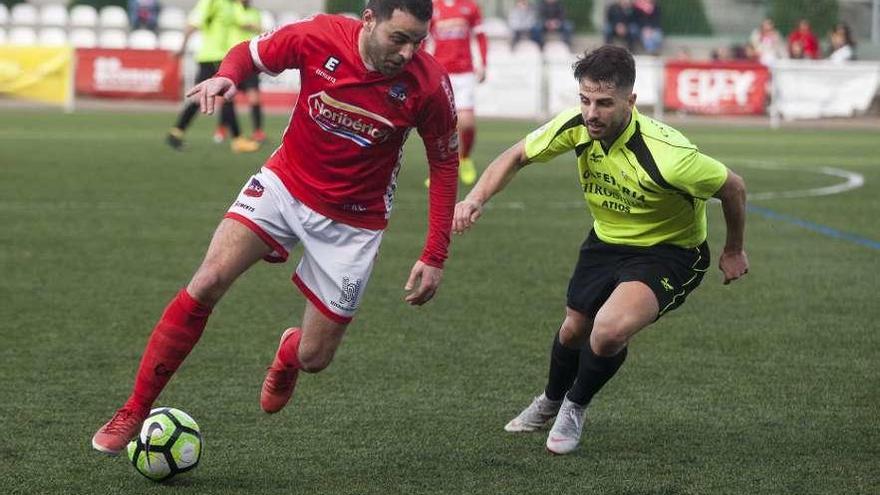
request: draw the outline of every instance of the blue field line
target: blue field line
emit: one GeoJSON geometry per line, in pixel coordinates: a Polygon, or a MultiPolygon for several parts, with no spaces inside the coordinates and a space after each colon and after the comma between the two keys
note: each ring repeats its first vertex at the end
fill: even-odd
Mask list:
{"type": "Polygon", "coordinates": [[[845,232],[829,227],[811,222],[789,215],[781,213],[759,206],[749,205],[748,210],[773,220],[779,220],[802,227],[808,230],[822,234],[832,238],[848,241],[873,249],[880,250],[880,242],[853,234],[845,232]]]}

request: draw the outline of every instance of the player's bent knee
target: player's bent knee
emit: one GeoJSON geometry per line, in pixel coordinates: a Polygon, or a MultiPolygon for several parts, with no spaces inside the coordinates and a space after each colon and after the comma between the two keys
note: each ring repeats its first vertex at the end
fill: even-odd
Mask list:
{"type": "Polygon", "coordinates": [[[593,330],[590,337],[590,344],[594,353],[600,356],[612,356],[616,354],[625,347],[629,339],[630,335],[621,325],[599,325],[598,321],[593,330]]]}
{"type": "Polygon", "coordinates": [[[203,303],[212,305],[219,301],[231,285],[233,280],[222,275],[216,270],[203,266],[193,277],[187,288],[188,291],[194,298],[203,303]]]}

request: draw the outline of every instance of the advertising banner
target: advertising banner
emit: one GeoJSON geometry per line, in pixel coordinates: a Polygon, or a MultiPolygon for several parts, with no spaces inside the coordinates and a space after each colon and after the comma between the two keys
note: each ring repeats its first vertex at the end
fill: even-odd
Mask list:
{"type": "Polygon", "coordinates": [[[751,62],[713,62],[667,61],[665,71],[665,82],[664,103],[668,109],[703,114],[750,115],[759,115],[764,114],[768,95],[770,76],[768,68],[760,64],[751,62]]]}
{"type": "Polygon", "coordinates": [[[166,100],[176,101],[181,98],[180,69],[179,59],[175,58],[171,52],[158,50],[103,49],[76,49],[77,65],[75,80],[75,89],[77,94],[91,97],[166,100]]]}
{"type": "Polygon", "coordinates": [[[73,56],[70,47],[33,47],[0,45],[0,96],[3,96],[66,106],[70,107],[73,103],[70,84],[73,56]]]}
{"type": "Polygon", "coordinates": [[[829,117],[850,117],[863,114],[868,110],[880,86],[880,65],[876,62],[848,62],[838,63],[826,61],[806,60],[783,60],[774,65],[773,73],[775,89],[775,109],[785,120],[800,119],[811,119],[829,117]]]}

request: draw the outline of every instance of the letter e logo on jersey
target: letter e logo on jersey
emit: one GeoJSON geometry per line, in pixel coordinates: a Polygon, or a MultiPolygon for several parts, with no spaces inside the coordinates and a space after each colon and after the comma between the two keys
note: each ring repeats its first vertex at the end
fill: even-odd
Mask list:
{"type": "Polygon", "coordinates": [[[331,72],[334,72],[337,68],[340,63],[340,60],[332,56],[331,56],[325,61],[324,68],[331,72]]]}
{"type": "Polygon", "coordinates": [[[392,133],[395,129],[393,123],[384,117],[347,103],[335,99],[323,92],[311,95],[308,99],[309,115],[321,129],[335,135],[352,141],[362,147],[367,147],[384,142],[392,133]]]}
{"type": "Polygon", "coordinates": [[[264,191],[264,187],[256,178],[252,178],[250,182],[244,192],[246,196],[258,198],[261,197],[264,191]]]}

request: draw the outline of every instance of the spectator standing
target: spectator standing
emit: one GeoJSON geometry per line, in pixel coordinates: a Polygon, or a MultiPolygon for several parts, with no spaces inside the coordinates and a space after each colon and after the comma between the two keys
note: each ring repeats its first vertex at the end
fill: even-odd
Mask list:
{"type": "Polygon", "coordinates": [[[651,55],[658,55],[662,47],[663,37],[663,32],[661,26],[661,10],[656,0],[636,0],[633,4],[633,10],[636,23],[638,30],[638,35],[642,45],[646,52],[651,55]]]}
{"type": "Polygon", "coordinates": [[[604,39],[606,44],[613,44],[623,42],[630,51],[633,51],[636,35],[638,28],[635,22],[635,18],[631,0],[617,0],[607,7],[605,16],[604,39]]]}
{"type": "Polygon", "coordinates": [[[819,58],[819,46],[818,39],[812,31],[808,19],[801,19],[795,31],[790,34],[788,40],[789,57],[794,58],[804,58],[815,59],[819,58]]]}
{"type": "Polygon", "coordinates": [[[536,14],[534,9],[528,0],[517,0],[515,4],[508,13],[508,25],[512,32],[511,49],[514,49],[517,43],[524,37],[529,38],[536,23],[536,14]]]}
{"type": "Polygon", "coordinates": [[[131,28],[136,29],[142,28],[154,31],[157,29],[157,23],[160,6],[158,0],[128,0],[128,12],[131,28]]]}
{"type": "Polygon", "coordinates": [[[830,42],[828,59],[835,62],[843,62],[855,59],[855,42],[852,37],[850,27],[844,23],[838,23],[830,33],[830,42]]]}
{"type": "Polygon", "coordinates": [[[757,56],[758,61],[763,64],[768,66],[773,64],[778,59],[785,58],[786,54],[785,48],[782,36],[776,29],[772,20],[766,17],[762,22],[760,26],[753,31],[750,36],[750,44],[757,56]]]}
{"type": "Polygon", "coordinates": [[[538,20],[533,31],[533,38],[539,45],[543,49],[547,33],[559,33],[570,51],[572,47],[572,42],[573,24],[567,18],[564,7],[559,0],[540,0],[538,7],[538,20]]]}

